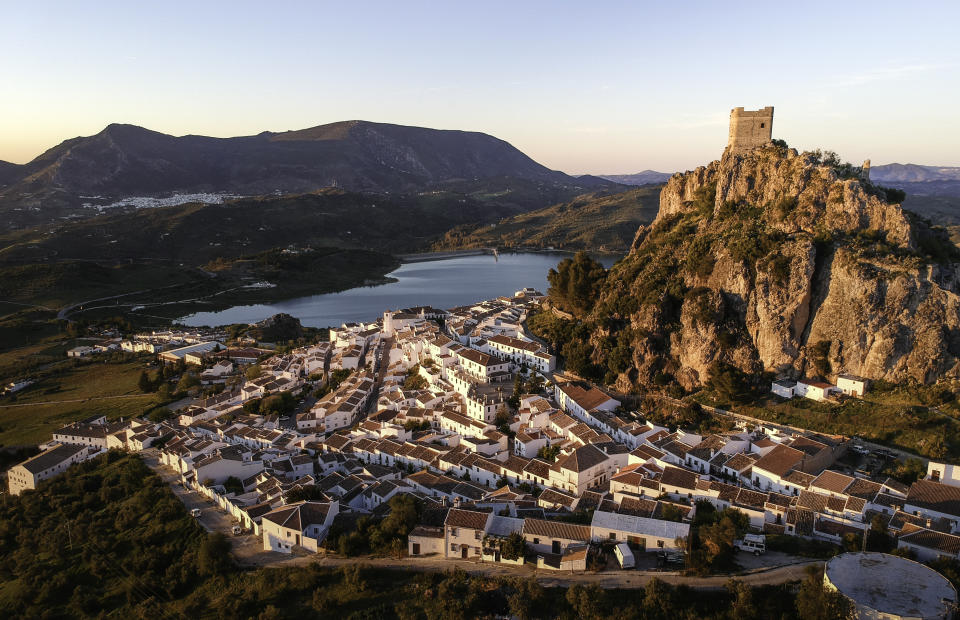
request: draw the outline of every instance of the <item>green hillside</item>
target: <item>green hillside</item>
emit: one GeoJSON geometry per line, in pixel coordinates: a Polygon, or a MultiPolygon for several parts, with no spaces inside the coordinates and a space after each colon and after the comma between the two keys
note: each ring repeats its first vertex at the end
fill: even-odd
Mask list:
{"type": "Polygon", "coordinates": [[[570,201],[503,219],[496,224],[458,227],[451,230],[434,247],[439,250],[444,249],[482,247],[524,247],[617,252],[628,250],[639,226],[650,224],[658,210],[661,185],[642,187],[621,193],[611,194],[603,192],[582,195],[570,201]]]}

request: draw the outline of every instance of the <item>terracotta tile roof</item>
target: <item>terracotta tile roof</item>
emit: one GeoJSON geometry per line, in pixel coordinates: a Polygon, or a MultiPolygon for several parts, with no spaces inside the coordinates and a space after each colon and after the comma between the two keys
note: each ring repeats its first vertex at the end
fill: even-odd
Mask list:
{"type": "Polygon", "coordinates": [[[684,459],[691,448],[687,445],[679,441],[674,440],[665,443],[660,447],[664,450],[676,456],[681,459],[684,459]]]}
{"type": "Polygon", "coordinates": [[[648,445],[639,445],[634,451],[630,453],[631,455],[645,460],[656,459],[662,459],[665,453],[658,449],[648,445]]]}
{"type": "Polygon", "coordinates": [[[491,513],[454,508],[449,511],[444,526],[451,527],[458,527],[467,529],[484,530],[491,513]]]}
{"type": "Polygon", "coordinates": [[[754,464],[754,470],[761,469],[765,471],[781,477],[785,475],[800,463],[804,455],[802,452],[796,449],[782,445],[778,445],[754,464]]]}
{"type": "Polygon", "coordinates": [[[862,533],[861,529],[848,525],[827,519],[820,518],[815,521],[815,531],[837,536],[841,536],[845,534],[851,533],[855,534],[862,533]]]}
{"type": "Polygon", "coordinates": [[[330,507],[329,503],[307,502],[282,507],[263,515],[262,519],[269,521],[286,528],[301,531],[314,524],[320,524],[325,521],[330,507]]]}
{"type": "Polygon", "coordinates": [[[524,522],[523,531],[524,535],[529,535],[551,539],[562,539],[580,541],[589,541],[591,537],[590,526],[571,524],[562,522],[536,519],[526,519],[524,522]]]}
{"type": "Polygon", "coordinates": [[[853,477],[831,470],[825,470],[810,484],[811,488],[816,488],[839,494],[844,493],[844,490],[854,481],[853,477]]]}
{"type": "Polygon", "coordinates": [[[534,458],[527,463],[524,468],[524,473],[529,473],[534,476],[545,479],[549,478],[550,464],[543,460],[542,459],[534,458]]]}
{"type": "Polygon", "coordinates": [[[623,497],[618,511],[621,514],[625,514],[644,517],[652,517],[657,505],[655,500],[633,497],[623,497]]]}
{"type": "Polygon", "coordinates": [[[559,386],[559,389],[586,411],[589,411],[611,399],[607,394],[595,387],[591,387],[589,391],[572,384],[559,386]]]}
{"type": "Polygon", "coordinates": [[[603,500],[604,495],[593,491],[584,491],[577,501],[577,511],[596,509],[603,500]]]}
{"type": "Polygon", "coordinates": [[[925,518],[914,515],[898,510],[890,517],[888,524],[889,529],[896,531],[901,531],[911,525],[918,527],[925,527],[927,522],[925,518]]]}
{"type": "Polygon", "coordinates": [[[862,513],[864,510],[866,505],[866,501],[862,498],[850,496],[847,500],[844,510],[857,513],[862,513]]]}
{"type": "Polygon", "coordinates": [[[829,447],[825,444],[807,437],[796,437],[790,442],[789,446],[812,456],[829,447]]]}
{"type": "Polygon", "coordinates": [[[827,508],[831,511],[841,513],[844,511],[846,504],[846,500],[843,498],[834,496],[830,496],[827,502],[827,508]]]}
{"type": "Polygon", "coordinates": [[[732,503],[735,499],[741,487],[720,482],[715,481],[711,483],[711,490],[718,493],[718,500],[732,503]]]}
{"type": "Polygon", "coordinates": [[[662,486],[673,487],[684,489],[695,490],[699,476],[694,472],[676,467],[667,466],[662,474],[660,482],[662,486]]]}
{"type": "Polygon", "coordinates": [[[880,492],[871,501],[871,503],[892,508],[902,508],[906,500],[904,498],[880,492]]]}
{"type": "Polygon", "coordinates": [[[661,487],[660,482],[660,476],[655,478],[646,478],[640,481],[640,485],[641,487],[653,490],[659,492],[661,487]]]}
{"type": "Polygon", "coordinates": [[[850,496],[856,497],[867,500],[871,500],[880,492],[882,488],[880,484],[873,481],[857,478],[845,489],[844,493],[850,496]]]}
{"type": "Polygon", "coordinates": [[[767,494],[766,504],[783,509],[792,505],[794,498],[791,496],[773,492],[767,494]]]}
{"type": "Polygon", "coordinates": [[[559,492],[554,489],[548,489],[550,488],[544,490],[538,498],[538,502],[547,505],[556,505],[568,507],[571,507],[576,500],[576,498],[559,492]]]}
{"type": "Polygon", "coordinates": [[[811,483],[815,478],[815,476],[798,470],[790,472],[787,476],[783,476],[783,480],[799,487],[808,488],[811,483]]]}
{"type": "Polygon", "coordinates": [[[763,509],[768,497],[767,493],[763,493],[741,488],[736,498],[735,503],[742,506],[759,509],[763,509]]]}
{"type": "Polygon", "coordinates": [[[928,480],[921,479],[911,485],[907,497],[906,503],[917,506],[922,509],[930,510],[954,516],[960,516],[960,488],[928,480]]]}
{"type": "Polygon", "coordinates": [[[733,471],[740,472],[752,468],[753,464],[758,460],[756,456],[744,453],[739,453],[732,456],[729,460],[725,462],[723,466],[733,471]]]}
{"type": "Polygon", "coordinates": [[[795,535],[811,536],[814,528],[815,512],[800,507],[788,509],[786,521],[788,525],[793,525],[795,535]]]}
{"type": "Polygon", "coordinates": [[[798,506],[815,512],[821,512],[825,510],[828,502],[829,496],[805,490],[800,493],[798,502],[798,506]]]}
{"type": "Polygon", "coordinates": [[[960,536],[935,531],[924,528],[918,530],[903,534],[899,537],[899,541],[910,544],[932,549],[954,556],[960,555],[960,536]]]}
{"type": "Polygon", "coordinates": [[[558,463],[561,468],[576,472],[583,472],[604,462],[609,458],[604,452],[591,444],[587,444],[576,449],[568,456],[559,460],[558,463]]]}
{"type": "Polygon", "coordinates": [[[611,480],[622,484],[631,485],[635,486],[640,484],[640,481],[645,477],[642,472],[632,471],[619,473],[612,477],[611,480]]]}

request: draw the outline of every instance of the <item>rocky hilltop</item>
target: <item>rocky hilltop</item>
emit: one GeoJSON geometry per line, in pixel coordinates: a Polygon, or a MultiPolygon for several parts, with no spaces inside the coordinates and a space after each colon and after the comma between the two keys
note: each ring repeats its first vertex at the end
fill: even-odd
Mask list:
{"type": "Polygon", "coordinates": [[[637,385],[677,383],[688,389],[704,384],[718,364],[731,365],[755,376],[766,371],[785,377],[822,376],[831,380],[841,371],[884,380],[930,382],[960,374],[960,258],[943,231],[900,207],[902,192],[881,188],[862,178],[860,169],[819,153],[800,153],[781,144],[737,153],[727,150],[719,161],[670,178],[660,196],[660,211],[650,226],[639,229],[629,254],[611,269],[601,287],[597,303],[584,318],[592,327],[593,362],[610,370],[606,379],[625,391],[637,385]],[[630,363],[610,364],[606,357],[612,343],[629,343],[630,363]]]}

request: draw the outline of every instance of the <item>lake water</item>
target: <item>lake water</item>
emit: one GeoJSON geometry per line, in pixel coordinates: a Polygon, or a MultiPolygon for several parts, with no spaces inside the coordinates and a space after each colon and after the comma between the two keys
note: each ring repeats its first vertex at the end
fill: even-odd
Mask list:
{"type": "MultiPolygon", "coordinates": [[[[547,288],[547,272],[570,254],[534,253],[500,254],[499,260],[489,254],[404,264],[388,275],[398,281],[382,285],[356,288],[341,292],[296,298],[269,304],[237,306],[218,312],[197,313],[180,319],[181,323],[191,326],[216,325],[256,322],[278,313],[286,313],[298,318],[303,325],[314,327],[338,326],[345,322],[372,321],[382,316],[384,311],[424,305],[442,308],[461,306],[501,296],[511,296],[523,287],[533,287],[545,293],[547,288]]],[[[607,268],[620,257],[614,256],[596,256],[607,268]]]]}

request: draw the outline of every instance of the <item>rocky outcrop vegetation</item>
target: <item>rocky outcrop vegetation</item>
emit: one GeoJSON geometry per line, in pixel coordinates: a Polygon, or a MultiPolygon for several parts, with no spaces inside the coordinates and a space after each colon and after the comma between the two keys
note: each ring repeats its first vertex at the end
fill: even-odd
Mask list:
{"type": "Polygon", "coordinates": [[[661,193],[659,213],[652,224],[639,230],[629,255],[610,270],[592,309],[579,317],[593,328],[593,363],[606,381],[625,391],[641,385],[676,383],[688,390],[704,384],[717,366],[734,367],[753,375],[834,377],[842,371],[890,381],[930,382],[960,375],[960,256],[943,231],[900,207],[902,195],[861,180],[858,169],[818,153],[799,153],[780,144],[739,154],[725,152],[722,158],[696,170],[672,176],[661,193]],[[633,359],[628,368],[609,365],[606,343],[623,341],[628,336],[633,359]]]}

